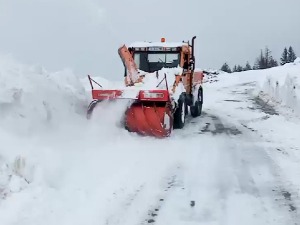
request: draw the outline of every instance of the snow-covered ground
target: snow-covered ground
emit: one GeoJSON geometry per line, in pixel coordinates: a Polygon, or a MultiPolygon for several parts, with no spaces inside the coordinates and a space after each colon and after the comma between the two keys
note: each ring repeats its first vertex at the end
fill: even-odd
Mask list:
{"type": "MultiPolygon", "coordinates": [[[[300,135],[299,88],[300,62],[266,70],[230,74],[222,73],[212,78],[215,82],[206,82],[204,86],[204,107],[202,117],[194,119],[189,118],[184,129],[174,131],[171,137],[162,140],[130,134],[121,127],[120,123],[127,101],[102,105],[97,109],[98,113],[91,122],[86,120],[85,111],[90,99],[90,93],[86,91],[89,84],[87,79],[78,78],[69,70],[51,73],[40,67],[23,65],[5,57],[0,57],[0,225],[23,225],[42,224],[46,225],[119,224],[206,224],[238,224],[270,224],[274,225],[299,224],[300,190],[300,135]]],[[[102,83],[111,84],[106,79],[98,78],[102,83]]]]}

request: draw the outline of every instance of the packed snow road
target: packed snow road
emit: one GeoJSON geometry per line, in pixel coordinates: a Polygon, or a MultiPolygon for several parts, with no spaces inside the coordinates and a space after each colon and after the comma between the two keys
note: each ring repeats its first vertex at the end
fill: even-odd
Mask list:
{"type": "Polygon", "coordinates": [[[296,130],[300,125],[300,120],[294,114],[267,100],[264,95],[255,95],[255,82],[244,80],[240,82],[227,83],[220,81],[205,85],[204,107],[202,117],[194,119],[188,118],[188,122],[183,130],[176,130],[170,138],[160,140],[131,134],[118,126],[125,103],[106,105],[97,109],[99,116],[88,122],[83,118],[70,116],[75,121],[62,121],[59,127],[54,126],[36,135],[23,136],[1,130],[1,136],[0,219],[2,225],[30,225],[34,224],[55,225],[69,225],[95,224],[112,225],[153,224],[157,225],[174,224],[236,225],[269,224],[276,225],[299,224],[300,219],[299,212],[300,160],[298,135],[296,130]]]}

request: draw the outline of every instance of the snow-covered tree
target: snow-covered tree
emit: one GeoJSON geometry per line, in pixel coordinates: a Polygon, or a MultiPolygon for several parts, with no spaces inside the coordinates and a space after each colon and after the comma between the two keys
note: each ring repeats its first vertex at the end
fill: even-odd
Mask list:
{"type": "Polygon", "coordinates": [[[292,47],[290,46],[288,50],[288,61],[289,63],[294,62],[297,57],[292,47]]]}
{"type": "Polygon", "coordinates": [[[269,63],[269,67],[267,68],[276,67],[278,66],[278,62],[271,56],[270,55],[269,63]]]}
{"type": "Polygon", "coordinates": [[[245,71],[252,70],[252,68],[248,61],[247,61],[246,65],[243,70],[245,71]]]}
{"type": "Polygon", "coordinates": [[[233,68],[232,72],[237,72],[237,66],[236,64],[233,68]]]}
{"type": "Polygon", "coordinates": [[[232,72],[228,64],[226,63],[224,63],[221,68],[221,71],[228,72],[226,73],[231,73],[232,72]]]}
{"type": "Polygon", "coordinates": [[[260,55],[256,60],[254,68],[257,69],[265,69],[266,67],[265,58],[263,54],[263,53],[262,49],[260,55]]]}
{"type": "Polygon", "coordinates": [[[238,65],[237,68],[237,72],[242,72],[243,71],[243,67],[240,65],[238,65]]]}
{"type": "Polygon", "coordinates": [[[285,47],[283,52],[281,58],[280,57],[281,63],[279,64],[283,65],[287,63],[288,63],[288,51],[286,47],[285,47]]]}

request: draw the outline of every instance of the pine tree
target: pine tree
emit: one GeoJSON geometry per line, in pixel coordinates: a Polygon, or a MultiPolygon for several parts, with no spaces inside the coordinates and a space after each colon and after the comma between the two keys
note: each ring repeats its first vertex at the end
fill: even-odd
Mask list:
{"type": "Polygon", "coordinates": [[[271,56],[271,51],[270,51],[267,46],[265,49],[265,52],[263,53],[262,49],[261,52],[260,56],[256,59],[255,66],[254,68],[257,69],[265,69],[273,67],[278,65],[277,61],[271,56]]]}
{"type": "Polygon", "coordinates": [[[271,67],[270,63],[271,65],[270,61],[271,63],[271,52],[268,48],[267,46],[265,49],[265,55],[264,60],[265,58],[265,63],[264,68],[270,68],[271,67]]]}
{"type": "Polygon", "coordinates": [[[277,67],[278,65],[278,63],[271,55],[269,63],[269,68],[273,67],[277,67]]]}
{"type": "Polygon", "coordinates": [[[280,60],[281,60],[281,63],[279,64],[283,65],[287,63],[288,63],[288,51],[286,47],[285,47],[280,60]]]}
{"type": "Polygon", "coordinates": [[[240,65],[238,65],[237,68],[237,72],[242,72],[243,71],[243,67],[240,65]]]}
{"type": "Polygon", "coordinates": [[[294,62],[296,58],[297,58],[295,53],[292,47],[290,45],[288,52],[288,63],[294,62]]]}
{"type": "Polygon", "coordinates": [[[221,68],[221,71],[228,72],[226,73],[231,73],[232,72],[228,64],[226,63],[224,63],[221,68]]]}
{"type": "Polygon", "coordinates": [[[251,66],[247,60],[246,66],[244,67],[244,71],[252,70],[251,66]]]}
{"type": "Polygon", "coordinates": [[[262,49],[260,55],[256,60],[254,68],[257,69],[265,69],[266,67],[266,65],[265,60],[266,62],[262,49]]]}
{"type": "Polygon", "coordinates": [[[237,67],[236,64],[233,68],[233,72],[237,72],[237,67]]]}

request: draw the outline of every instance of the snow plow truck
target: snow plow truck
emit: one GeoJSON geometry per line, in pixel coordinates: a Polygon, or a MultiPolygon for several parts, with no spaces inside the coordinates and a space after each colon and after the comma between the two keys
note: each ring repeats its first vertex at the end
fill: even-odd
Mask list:
{"type": "Polygon", "coordinates": [[[162,37],[160,42],[136,42],[128,46],[124,45],[118,49],[118,53],[123,63],[125,69],[124,76],[124,80],[121,87],[107,88],[98,83],[89,74],[88,77],[92,91],[92,100],[87,110],[87,118],[90,119],[96,106],[104,101],[111,101],[119,99],[128,99],[129,103],[124,115],[122,123],[129,132],[135,132],[141,135],[162,138],[170,136],[173,129],[180,129],[184,127],[187,115],[190,113],[192,117],[197,117],[201,115],[203,102],[203,71],[195,71],[195,49],[194,45],[196,37],[195,35],[191,41],[173,42],[167,42],[162,37]]]}

